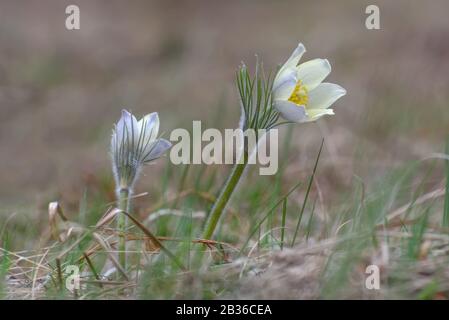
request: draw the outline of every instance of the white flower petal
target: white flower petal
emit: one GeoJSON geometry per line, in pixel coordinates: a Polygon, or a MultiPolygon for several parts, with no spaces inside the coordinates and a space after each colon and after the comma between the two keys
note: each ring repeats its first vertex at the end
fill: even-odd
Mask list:
{"type": "Polygon", "coordinates": [[[160,124],[158,115],[157,111],[152,113],[148,114],[141,119],[138,123],[138,126],[140,130],[140,134],[142,134],[143,135],[141,139],[141,144],[147,144],[147,140],[148,141],[156,140],[159,129],[159,124],[160,124]]]}
{"type": "Polygon", "coordinates": [[[307,113],[309,117],[308,121],[313,121],[317,120],[321,117],[325,115],[334,115],[334,113],[332,109],[309,109],[308,108],[307,113]]]}
{"type": "Polygon", "coordinates": [[[271,89],[275,90],[286,82],[293,81],[297,82],[297,69],[296,67],[294,68],[288,68],[284,69],[282,73],[278,73],[273,83],[273,88],[271,89]]]}
{"type": "Polygon", "coordinates": [[[307,108],[314,109],[324,109],[330,107],[333,103],[346,94],[346,90],[340,86],[336,84],[330,83],[322,83],[314,89],[309,92],[307,108]]]}
{"type": "Polygon", "coordinates": [[[310,91],[317,87],[329,74],[331,71],[331,66],[327,59],[316,59],[305,62],[299,65],[297,69],[297,78],[302,81],[303,85],[310,91]]]}
{"type": "Polygon", "coordinates": [[[143,160],[145,162],[149,162],[154,160],[162,156],[172,145],[168,140],[164,139],[161,138],[154,142],[149,149],[143,160]]]}
{"type": "Polygon", "coordinates": [[[290,121],[300,123],[302,122],[307,121],[307,114],[304,106],[299,106],[294,103],[289,101],[279,100],[275,100],[274,103],[274,107],[280,112],[282,117],[287,120],[290,121]]]}
{"type": "Polygon", "coordinates": [[[116,126],[116,138],[119,145],[125,142],[130,144],[134,143],[135,146],[139,136],[139,131],[138,123],[134,115],[133,115],[126,110],[122,110],[122,115],[116,126]]]}
{"type": "Polygon", "coordinates": [[[273,88],[275,88],[279,86],[282,82],[282,78],[292,70],[296,70],[296,67],[300,59],[305,52],[306,50],[303,44],[299,43],[297,47],[293,52],[289,59],[282,65],[277,74],[275,78],[273,88]]]}
{"type": "Polygon", "coordinates": [[[274,100],[288,100],[288,99],[291,95],[297,83],[296,73],[296,69],[288,69],[290,70],[287,74],[287,72],[280,78],[278,82],[273,84],[273,96],[274,100]]]}
{"type": "Polygon", "coordinates": [[[297,47],[295,49],[290,57],[284,64],[280,70],[281,71],[284,69],[288,68],[292,68],[296,67],[303,54],[307,51],[302,43],[299,43],[297,47]]]}

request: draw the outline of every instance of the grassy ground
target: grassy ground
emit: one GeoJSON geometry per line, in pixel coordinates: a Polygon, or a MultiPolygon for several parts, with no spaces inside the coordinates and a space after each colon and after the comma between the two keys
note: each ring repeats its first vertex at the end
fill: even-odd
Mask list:
{"type": "Polygon", "coordinates": [[[449,50],[445,0],[424,5],[416,1],[380,1],[382,31],[367,31],[363,25],[365,3],[349,0],[344,8],[332,1],[301,3],[294,1],[278,2],[211,4],[207,2],[176,4],[167,1],[141,2],[125,7],[118,1],[80,1],[83,19],[81,32],[69,36],[59,15],[65,5],[39,2],[24,4],[0,1],[0,180],[0,294],[3,299],[58,298],[280,298],[447,299],[449,295],[449,167],[445,158],[449,122],[447,80],[449,50]],[[162,132],[179,127],[191,128],[191,120],[202,120],[205,127],[234,128],[239,116],[233,75],[241,60],[252,63],[254,53],[260,53],[268,70],[281,63],[300,39],[308,48],[305,59],[328,57],[334,69],[329,80],[345,86],[349,94],[336,104],[336,115],[316,123],[281,129],[280,171],[274,176],[259,176],[255,166],[249,168],[228,208],[214,241],[198,240],[205,217],[229,170],[230,166],[174,166],[164,157],[148,168],[137,186],[132,215],[141,224],[131,223],[127,234],[130,268],[123,277],[100,277],[114,266],[108,253],[115,251],[113,223],[97,224],[114,205],[114,186],[107,150],[111,127],[124,105],[140,115],[153,111],[160,113],[162,132]],[[82,287],[77,293],[64,290],[66,266],[77,265],[82,273],[82,287]],[[373,263],[380,267],[380,290],[365,289],[365,268],[373,263]],[[150,238],[153,233],[178,260],[178,264],[150,238]],[[205,251],[207,260],[198,265],[194,258],[196,249],[205,251]],[[321,139],[325,141],[318,161],[321,139]],[[60,205],[47,209],[54,200],[60,205]],[[113,247],[104,246],[107,238],[113,247]]]}
{"type": "MultiPolygon", "coordinates": [[[[216,237],[218,242],[197,239],[206,212],[214,198],[214,189],[223,181],[224,169],[218,168],[185,166],[181,170],[167,163],[160,185],[164,187],[150,208],[142,206],[144,199],[155,195],[139,194],[132,214],[140,223],[131,223],[127,234],[129,269],[117,282],[114,274],[103,278],[113,266],[107,253],[115,252],[115,225],[101,219],[112,207],[108,199],[115,189],[110,178],[99,181],[92,179],[77,208],[51,207],[48,217],[13,215],[4,223],[2,230],[2,298],[221,298],[225,297],[266,298],[415,298],[426,299],[447,298],[449,238],[447,234],[449,218],[449,189],[437,159],[402,164],[368,186],[356,175],[350,190],[331,203],[325,203],[317,180],[312,179],[313,171],[295,181],[285,181],[285,171],[274,177],[259,177],[256,170],[250,169],[231,205],[216,237]],[[82,286],[78,292],[70,292],[63,288],[66,280],[65,267],[73,264],[79,266],[82,273],[82,286]],[[380,291],[365,289],[365,268],[371,264],[379,265],[381,277],[380,291]],[[198,265],[194,259],[195,250],[206,250],[207,260],[198,265]],[[152,232],[163,242],[164,251],[152,239],[152,232]],[[177,259],[171,259],[164,250],[169,250],[177,259]]],[[[319,162],[315,175],[321,176],[319,162]]],[[[285,149],[285,162],[290,159],[285,149]]]]}

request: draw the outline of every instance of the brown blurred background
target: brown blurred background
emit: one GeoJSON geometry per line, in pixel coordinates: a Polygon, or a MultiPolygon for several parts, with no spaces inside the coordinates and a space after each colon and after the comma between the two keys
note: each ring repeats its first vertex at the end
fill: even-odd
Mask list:
{"type": "MultiPolygon", "coordinates": [[[[335,105],[336,116],[305,126],[295,127],[293,143],[296,148],[289,170],[297,171],[314,156],[321,136],[326,136],[326,148],[322,161],[340,174],[343,185],[354,173],[367,179],[402,161],[422,158],[433,152],[440,152],[449,129],[449,42],[448,1],[373,1],[132,1],[66,0],[12,1],[0,0],[0,202],[7,205],[31,204],[43,195],[52,199],[63,193],[81,194],[86,175],[109,175],[108,143],[113,122],[118,119],[122,106],[140,115],[158,110],[161,120],[161,130],[167,133],[179,126],[190,128],[192,120],[212,121],[217,114],[217,108],[227,108],[218,127],[234,127],[238,119],[237,96],[234,87],[234,73],[242,60],[251,66],[256,53],[263,59],[266,69],[273,69],[287,58],[300,40],[308,50],[303,60],[320,57],[329,59],[334,70],[327,81],[340,83],[349,93],[335,105]],[[81,30],[69,31],[65,28],[65,7],[76,3],[81,9],[81,30]],[[381,30],[366,30],[365,25],[365,9],[368,4],[378,4],[381,14],[381,30]]],[[[152,166],[147,175],[157,175],[159,171],[152,166]]],[[[154,179],[146,179],[142,184],[151,185],[154,179]]]]}

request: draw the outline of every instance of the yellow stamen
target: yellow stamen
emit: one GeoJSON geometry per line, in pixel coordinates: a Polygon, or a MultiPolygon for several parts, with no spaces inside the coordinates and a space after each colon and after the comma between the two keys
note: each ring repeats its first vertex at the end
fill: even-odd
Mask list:
{"type": "Polygon", "coordinates": [[[302,84],[301,80],[299,80],[296,85],[289,99],[288,100],[300,106],[306,106],[308,102],[308,92],[306,87],[302,84]]]}

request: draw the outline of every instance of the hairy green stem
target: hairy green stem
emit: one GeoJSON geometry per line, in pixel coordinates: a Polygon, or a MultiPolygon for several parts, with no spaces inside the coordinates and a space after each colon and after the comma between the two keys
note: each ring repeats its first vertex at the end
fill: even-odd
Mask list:
{"type": "MultiPolygon", "coordinates": [[[[117,227],[119,234],[118,245],[119,264],[126,270],[127,259],[126,258],[126,238],[127,216],[122,213],[118,215],[117,222],[117,227]]],[[[119,209],[127,212],[129,211],[130,201],[129,199],[130,193],[129,189],[125,188],[121,188],[119,192],[118,197],[118,205],[119,209]]]]}
{"type": "Polygon", "coordinates": [[[206,223],[202,238],[205,239],[211,239],[222,214],[236,187],[248,163],[248,153],[244,151],[242,163],[237,163],[235,164],[231,173],[222,189],[211,210],[208,216],[208,219],[206,223]]]}

